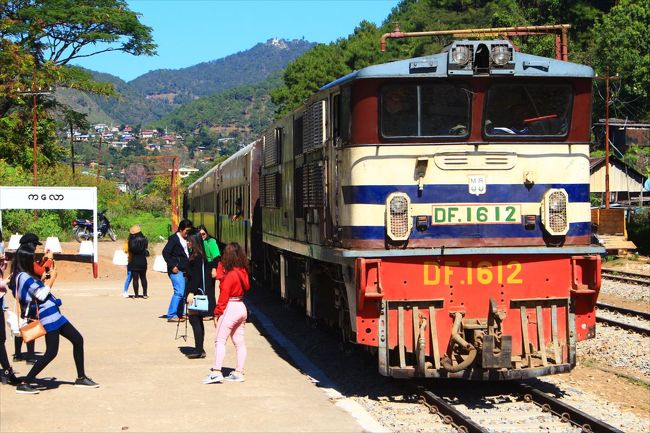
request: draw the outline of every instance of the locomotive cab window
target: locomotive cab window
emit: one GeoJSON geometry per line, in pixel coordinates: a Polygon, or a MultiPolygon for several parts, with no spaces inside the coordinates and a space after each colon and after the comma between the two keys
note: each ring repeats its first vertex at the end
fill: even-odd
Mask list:
{"type": "Polygon", "coordinates": [[[485,112],[484,133],[488,136],[511,137],[531,136],[538,137],[550,136],[557,137],[563,137],[568,134],[572,109],[572,98],[573,92],[571,86],[562,84],[499,84],[491,87],[488,91],[485,112]]]}
{"type": "Polygon", "coordinates": [[[381,91],[381,130],[382,136],[387,138],[410,137],[463,137],[468,135],[470,120],[470,91],[465,87],[448,83],[428,83],[424,84],[397,84],[384,86],[381,91]]]}

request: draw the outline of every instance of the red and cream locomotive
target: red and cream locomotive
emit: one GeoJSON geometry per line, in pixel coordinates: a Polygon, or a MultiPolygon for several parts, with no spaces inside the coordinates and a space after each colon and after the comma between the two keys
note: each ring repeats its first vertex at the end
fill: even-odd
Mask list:
{"type": "Polygon", "coordinates": [[[456,41],[439,54],[370,66],[329,83],[289,115],[273,124],[264,135],[198,179],[187,191],[188,217],[209,227],[223,244],[235,240],[245,245],[253,260],[256,274],[284,298],[303,306],[307,315],[339,326],[346,339],[376,351],[380,374],[397,377],[455,377],[477,380],[516,379],[570,371],[576,364],[576,342],[595,333],[595,304],[600,284],[600,248],[591,244],[589,180],[589,149],[593,70],[587,66],[517,52],[508,40],[456,41]]]}

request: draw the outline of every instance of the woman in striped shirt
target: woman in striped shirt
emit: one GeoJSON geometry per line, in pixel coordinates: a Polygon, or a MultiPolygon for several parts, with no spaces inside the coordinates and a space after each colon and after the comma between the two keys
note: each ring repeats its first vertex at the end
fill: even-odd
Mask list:
{"type": "Polygon", "coordinates": [[[56,357],[59,347],[59,336],[63,336],[73,344],[73,355],[78,376],[75,382],[75,386],[86,387],[96,387],[100,386],[85,375],[83,337],[60,311],[61,301],[52,294],[47,284],[48,280],[41,281],[34,271],[34,247],[29,244],[23,244],[16,252],[12,265],[12,275],[10,284],[15,287],[21,310],[27,311],[32,303],[37,305],[41,322],[47,332],[45,336],[46,349],[44,355],[40,358],[27,375],[16,388],[16,393],[29,394],[39,393],[38,389],[30,385],[39,373],[56,357]]]}

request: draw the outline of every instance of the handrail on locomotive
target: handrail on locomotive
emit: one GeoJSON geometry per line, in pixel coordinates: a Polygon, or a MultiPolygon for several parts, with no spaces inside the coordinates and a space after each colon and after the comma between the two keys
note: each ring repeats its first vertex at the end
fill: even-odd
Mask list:
{"type": "MultiPolygon", "coordinates": [[[[380,48],[381,52],[385,52],[388,39],[393,39],[417,37],[440,36],[446,36],[461,37],[465,38],[478,36],[489,37],[500,37],[507,40],[511,36],[543,35],[544,34],[555,34],[556,38],[556,59],[566,61],[568,60],[568,31],[572,26],[568,24],[532,26],[499,27],[493,28],[486,28],[464,29],[412,32],[402,32],[397,22],[394,28],[391,32],[383,34],[380,39],[380,48]]],[[[520,51],[517,47],[513,44],[517,52],[520,51]]]]}

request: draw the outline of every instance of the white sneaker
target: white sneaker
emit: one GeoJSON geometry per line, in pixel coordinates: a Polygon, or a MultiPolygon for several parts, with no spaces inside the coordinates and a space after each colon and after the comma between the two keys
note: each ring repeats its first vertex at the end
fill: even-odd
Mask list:
{"type": "Polygon", "coordinates": [[[244,382],[245,380],[243,373],[235,371],[232,371],[228,376],[224,377],[225,382],[226,381],[235,382],[244,382]]]}
{"type": "Polygon", "coordinates": [[[127,298],[129,298],[129,296],[128,292],[123,292],[122,295],[122,297],[127,298]]]}
{"type": "Polygon", "coordinates": [[[221,372],[216,371],[212,371],[203,379],[202,383],[204,384],[221,383],[224,379],[224,378],[221,372]]]}

